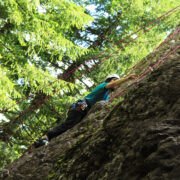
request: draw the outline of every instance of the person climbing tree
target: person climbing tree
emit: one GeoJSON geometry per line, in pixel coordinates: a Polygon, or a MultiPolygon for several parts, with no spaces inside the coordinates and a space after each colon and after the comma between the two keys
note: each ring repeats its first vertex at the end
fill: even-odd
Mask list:
{"type": "Polygon", "coordinates": [[[117,89],[119,85],[126,81],[134,78],[136,74],[132,74],[125,78],[121,79],[120,79],[119,75],[115,74],[113,74],[108,76],[107,75],[105,82],[104,82],[99,85],[84,98],[79,100],[71,106],[68,112],[68,116],[66,120],[62,123],[58,125],[52,129],[47,132],[47,135],[44,136],[39,140],[34,143],[35,148],[37,148],[45,144],[53,138],[54,138],[71,128],[75,125],[80,122],[90,109],[96,102],[104,100],[107,101],[109,98],[109,93],[110,93],[116,89],[117,89]]]}

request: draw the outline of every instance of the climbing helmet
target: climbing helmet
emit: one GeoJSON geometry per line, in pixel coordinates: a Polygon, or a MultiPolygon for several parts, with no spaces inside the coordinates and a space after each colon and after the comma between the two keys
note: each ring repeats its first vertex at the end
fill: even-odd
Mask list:
{"type": "Polygon", "coordinates": [[[112,75],[108,75],[106,78],[106,80],[109,79],[115,78],[119,79],[120,78],[118,74],[110,74],[112,75]]]}

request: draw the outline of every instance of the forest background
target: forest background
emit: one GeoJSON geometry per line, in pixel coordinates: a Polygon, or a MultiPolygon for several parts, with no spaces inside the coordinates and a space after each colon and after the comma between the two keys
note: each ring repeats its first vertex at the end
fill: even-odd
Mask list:
{"type": "Polygon", "coordinates": [[[68,108],[72,103],[88,94],[95,86],[104,81],[108,74],[116,73],[124,77],[127,70],[155,49],[179,23],[179,9],[174,13],[135,41],[119,51],[123,44],[137,37],[135,34],[126,41],[122,43],[117,43],[122,39],[146,25],[163,14],[179,5],[178,0],[111,0],[109,1],[101,0],[0,0],[0,112],[0,167],[1,169],[8,163],[21,156],[31,145],[36,140],[57,124],[65,120],[68,108]],[[71,73],[67,73],[78,66],[83,63],[79,69],[71,73]],[[31,107],[35,107],[20,116],[23,112],[31,107]],[[44,99],[48,99],[37,106],[35,105],[44,99]],[[102,63],[98,63],[104,58],[106,58],[102,63]]]}

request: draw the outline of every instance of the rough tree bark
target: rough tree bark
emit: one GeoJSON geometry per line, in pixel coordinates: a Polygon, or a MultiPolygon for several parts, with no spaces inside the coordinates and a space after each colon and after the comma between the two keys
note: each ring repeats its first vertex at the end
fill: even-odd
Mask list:
{"type": "MultiPolygon", "coordinates": [[[[52,141],[48,145],[33,150],[29,153],[25,153],[22,157],[5,168],[1,173],[1,179],[9,180],[14,179],[30,179],[48,179],[71,180],[87,180],[102,179],[107,180],[111,179],[116,180],[178,180],[180,176],[180,95],[180,47],[176,52],[171,55],[158,67],[144,77],[138,82],[126,90],[123,94],[124,100],[114,105],[110,104],[98,103],[93,107],[85,118],[77,125],[52,141]]],[[[162,47],[143,59],[141,63],[136,67],[135,72],[139,73],[149,66],[153,64],[164,56],[180,44],[180,34],[178,33],[175,37],[162,47]]]]}

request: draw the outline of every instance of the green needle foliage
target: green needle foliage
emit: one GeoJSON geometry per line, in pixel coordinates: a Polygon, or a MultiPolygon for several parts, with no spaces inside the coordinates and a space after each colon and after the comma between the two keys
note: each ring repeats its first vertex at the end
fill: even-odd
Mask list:
{"type": "MultiPolygon", "coordinates": [[[[0,0],[0,103],[0,110],[8,109],[0,117],[0,126],[8,121],[13,120],[9,125],[0,129],[0,164],[2,168],[8,163],[19,157],[32,143],[44,134],[51,128],[65,119],[68,108],[71,103],[82,97],[103,80],[110,73],[116,73],[124,75],[125,71],[135,64],[148,54],[163,41],[175,26],[179,24],[179,9],[173,14],[136,40],[119,51],[118,50],[122,45],[136,37],[135,35],[124,42],[114,45],[114,44],[178,5],[178,1],[174,0],[112,0],[110,1],[98,0],[5,0],[0,0]],[[110,49],[93,60],[81,66],[78,70],[67,75],[68,72],[77,67],[82,63],[109,48],[110,49]],[[88,70],[104,58],[108,58],[95,68],[89,71],[88,70]],[[20,114],[32,107],[34,108],[18,118],[20,114]],[[35,105],[46,98],[48,100],[38,106],[35,105]],[[17,103],[22,99],[24,99],[21,103],[17,103]],[[112,54],[110,58],[106,57],[112,54]]],[[[141,35],[148,27],[143,31],[139,32],[137,36],[141,35]]]]}

